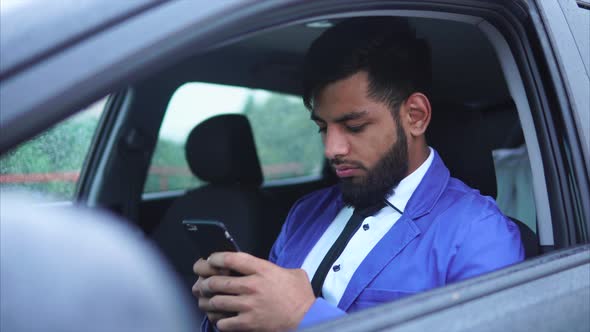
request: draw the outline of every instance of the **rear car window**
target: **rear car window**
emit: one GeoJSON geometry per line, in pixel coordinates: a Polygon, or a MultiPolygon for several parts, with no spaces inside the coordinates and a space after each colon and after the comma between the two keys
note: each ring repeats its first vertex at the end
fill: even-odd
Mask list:
{"type": "Polygon", "coordinates": [[[320,176],[322,168],[323,160],[321,139],[300,97],[263,90],[205,83],[194,82],[182,85],[173,94],[166,111],[144,189],[144,193],[149,193],[193,188],[202,185],[202,181],[194,176],[189,169],[185,156],[185,142],[191,130],[201,122],[215,115],[237,113],[244,114],[250,122],[263,172],[265,183],[283,180],[303,181],[309,177],[320,176]]]}
{"type": "Polygon", "coordinates": [[[6,154],[0,158],[0,191],[11,190],[30,191],[42,196],[45,200],[58,201],[68,201],[73,199],[80,173],[87,155],[101,115],[107,100],[105,97],[69,118],[63,121],[36,137],[24,143],[6,154]]]}

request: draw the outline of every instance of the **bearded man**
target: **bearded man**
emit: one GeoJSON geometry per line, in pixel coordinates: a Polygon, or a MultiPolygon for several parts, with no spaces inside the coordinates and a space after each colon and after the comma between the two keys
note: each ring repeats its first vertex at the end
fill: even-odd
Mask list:
{"type": "Polygon", "coordinates": [[[431,106],[427,95],[429,75],[425,50],[406,21],[390,17],[350,19],[328,30],[313,43],[305,59],[303,97],[324,142],[326,156],[339,179],[339,184],[304,196],[293,206],[274,245],[268,262],[244,253],[217,253],[194,264],[194,271],[200,277],[193,288],[201,309],[208,314],[203,327],[206,331],[214,325],[220,330],[247,330],[280,331],[309,326],[348,313],[495,270],[522,260],[524,255],[517,226],[501,213],[492,198],[483,196],[460,181],[451,177],[439,155],[428,146],[424,135],[431,118],[431,106]],[[229,276],[227,270],[239,272],[243,276],[229,276]]]}

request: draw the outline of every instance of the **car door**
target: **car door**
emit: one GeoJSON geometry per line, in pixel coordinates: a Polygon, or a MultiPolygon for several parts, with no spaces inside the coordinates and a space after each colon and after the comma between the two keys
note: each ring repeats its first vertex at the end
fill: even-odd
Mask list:
{"type": "MultiPolygon", "coordinates": [[[[545,188],[546,195],[536,193],[540,244],[545,252],[557,251],[512,268],[446,288],[356,314],[341,320],[317,327],[318,331],[329,329],[360,331],[391,329],[421,330],[436,327],[446,330],[477,329],[497,330],[501,328],[527,330],[534,326],[540,330],[558,327],[585,328],[589,322],[584,318],[589,309],[585,304],[588,297],[587,271],[589,246],[576,247],[575,244],[587,242],[587,209],[582,202],[587,194],[587,168],[583,142],[583,124],[571,124],[576,131],[566,130],[563,120],[575,114],[577,108],[571,106],[571,102],[565,101],[569,106],[552,108],[559,100],[556,91],[567,92],[567,84],[559,85],[554,80],[558,74],[550,72],[552,60],[545,58],[549,52],[544,46],[542,30],[533,30],[534,24],[541,25],[543,21],[535,21],[536,7],[518,2],[508,2],[490,7],[477,2],[463,2],[464,8],[456,12],[464,14],[479,10],[489,25],[480,22],[482,27],[498,45],[498,52],[512,52],[513,61],[506,57],[503,64],[505,71],[516,70],[521,74],[510,78],[523,82],[523,87],[513,86],[514,94],[524,94],[524,98],[516,101],[524,104],[525,98],[528,106],[518,105],[523,109],[531,109],[536,111],[519,114],[529,147],[538,153],[533,153],[534,163],[542,166],[533,169],[537,188],[545,188]],[[541,317],[551,317],[551,324],[534,325],[541,317]],[[566,308],[567,315],[559,315],[555,307],[566,308]],[[504,23],[499,17],[500,13],[509,16],[504,23]],[[485,311],[492,306],[503,310],[485,311]],[[521,299],[525,303],[515,302],[515,298],[521,299]],[[569,142],[565,146],[557,142],[569,142]],[[556,283],[564,287],[555,288],[556,283]]],[[[442,2],[437,6],[418,8],[425,11],[455,12],[452,3],[442,2]]],[[[383,8],[390,9],[386,3],[383,8]]],[[[163,209],[161,204],[156,210],[163,209]]]]}
{"type": "MultiPolygon", "coordinates": [[[[88,103],[110,93],[114,101],[107,110],[100,141],[93,150],[83,176],[78,196],[80,203],[95,207],[105,207],[136,221],[151,154],[157,142],[156,133],[163,117],[153,109],[163,109],[175,86],[163,78],[141,91],[132,88],[137,82],[184,59],[191,52],[222,44],[253,32],[299,20],[367,13],[377,14],[418,15],[448,19],[466,19],[483,31],[494,43],[514,95],[519,97],[520,117],[527,142],[532,148],[537,205],[539,212],[539,239],[546,252],[557,251],[502,271],[350,316],[329,324],[330,328],[355,331],[379,330],[396,328],[421,329],[430,326],[459,330],[474,327],[491,330],[504,326],[550,328],[555,325],[530,325],[544,317],[550,317],[551,324],[574,329],[587,327],[588,272],[590,247],[581,244],[588,242],[589,186],[587,107],[584,101],[584,87],[588,86],[588,76],[576,75],[585,64],[582,53],[571,67],[566,60],[577,56],[556,50],[568,32],[563,28],[552,30],[559,18],[550,19],[551,5],[539,2],[509,1],[440,1],[423,2],[391,1],[303,1],[261,2],[246,5],[242,2],[218,2],[168,1],[129,15],[63,43],[56,40],[50,52],[44,50],[0,74],[0,105],[2,110],[0,148],[2,153],[88,103]],[[156,94],[157,103],[143,104],[137,93],[156,94]],[[134,102],[145,109],[145,113],[129,114],[134,102]],[[129,116],[144,117],[141,121],[129,121],[129,116]],[[36,94],[25,93],[35,87],[36,94]],[[566,315],[559,317],[562,307],[566,315]]],[[[576,43],[570,33],[564,47],[570,48],[576,43]]],[[[3,52],[14,44],[3,44],[3,52]]]]}

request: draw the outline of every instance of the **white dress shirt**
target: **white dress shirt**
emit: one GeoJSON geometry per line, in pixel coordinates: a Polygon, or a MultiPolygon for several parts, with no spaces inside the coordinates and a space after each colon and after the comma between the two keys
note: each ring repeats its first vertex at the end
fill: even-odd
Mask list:
{"type": "MultiPolygon", "coordinates": [[[[325,300],[332,304],[337,305],[353,275],[356,270],[369,253],[398,220],[401,215],[394,209],[388,205],[372,216],[365,218],[361,226],[352,237],[329,271],[323,284],[322,293],[325,300]]],[[[306,272],[311,280],[321,262],[342,231],[354,211],[353,207],[344,207],[335,218],[305,259],[302,267],[306,272]]],[[[392,195],[386,198],[392,205],[403,212],[408,201],[426,173],[432,162],[434,155],[431,148],[429,155],[422,165],[400,182],[392,195]]]]}

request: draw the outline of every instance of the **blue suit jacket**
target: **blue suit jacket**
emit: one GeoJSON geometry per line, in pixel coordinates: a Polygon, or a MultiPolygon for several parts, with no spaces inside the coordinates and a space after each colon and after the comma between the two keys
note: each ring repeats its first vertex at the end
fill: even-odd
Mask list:
{"type": "MultiPolygon", "coordinates": [[[[351,312],[401,298],[419,292],[444,285],[498,269],[523,260],[524,254],[517,226],[500,212],[492,198],[483,196],[460,181],[450,177],[449,171],[435,151],[434,159],[425,176],[410,199],[402,216],[368,255],[355,272],[336,308],[319,297],[304,318],[300,327],[304,327],[351,312]]],[[[339,188],[336,186],[314,192],[300,199],[291,210],[270,255],[270,261],[287,268],[299,268],[308,254],[344,205],[339,188]]]]}

